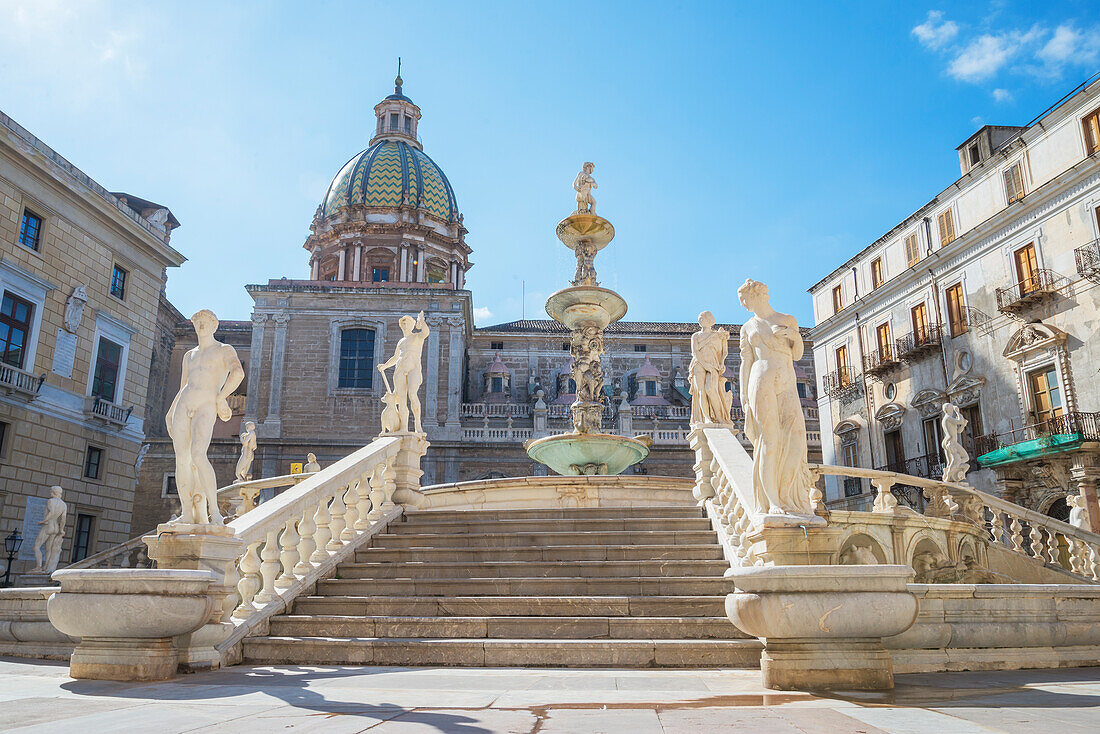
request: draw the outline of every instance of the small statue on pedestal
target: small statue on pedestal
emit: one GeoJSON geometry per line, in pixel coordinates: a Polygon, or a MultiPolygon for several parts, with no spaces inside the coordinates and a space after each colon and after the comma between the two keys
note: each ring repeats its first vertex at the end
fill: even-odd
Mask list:
{"type": "Polygon", "coordinates": [[[51,497],[47,500],[44,518],[39,522],[40,528],[35,540],[34,549],[36,565],[32,572],[49,574],[56,570],[58,565],[63,541],[67,512],[67,505],[61,498],[63,491],[62,487],[54,485],[51,489],[51,497]]]}
{"type": "Polygon", "coordinates": [[[699,316],[700,329],[691,336],[692,357],[688,369],[688,379],[692,398],[690,423],[694,426],[708,424],[732,425],[731,416],[733,392],[726,390],[725,361],[728,354],[729,331],[715,327],[715,319],[711,311],[704,311],[699,316]]]}
{"type": "Polygon", "coordinates": [[[235,476],[238,483],[252,480],[252,473],[251,468],[257,447],[256,424],[250,421],[245,424],[244,430],[240,433],[241,451],[235,470],[235,476]]]}
{"type": "Polygon", "coordinates": [[[964,483],[969,469],[969,456],[960,441],[961,434],[968,423],[967,419],[963,417],[959,408],[951,403],[945,403],[942,407],[943,416],[941,420],[941,425],[943,436],[941,444],[946,460],[942,481],[954,483],[964,483]]]}
{"type": "Polygon", "coordinates": [[[304,471],[308,473],[315,473],[320,471],[321,467],[314,453],[307,453],[306,461],[304,467],[304,471]]]}

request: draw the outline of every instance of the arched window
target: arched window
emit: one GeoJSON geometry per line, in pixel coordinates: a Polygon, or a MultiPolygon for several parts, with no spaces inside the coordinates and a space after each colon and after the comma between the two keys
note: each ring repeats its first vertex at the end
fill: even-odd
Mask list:
{"type": "Polygon", "coordinates": [[[426,277],[428,283],[443,283],[447,282],[447,264],[441,260],[433,258],[427,262],[426,277]]]}
{"type": "Polygon", "coordinates": [[[358,328],[349,328],[340,332],[341,337],[338,388],[371,388],[373,383],[375,333],[372,329],[358,328]]]}

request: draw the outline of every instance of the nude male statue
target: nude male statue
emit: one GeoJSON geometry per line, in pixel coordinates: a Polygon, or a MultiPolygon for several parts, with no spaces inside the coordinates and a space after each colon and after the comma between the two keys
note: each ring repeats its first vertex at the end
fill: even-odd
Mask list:
{"type": "Polygon", "coordinates": [[[709,310],[699,314],[698,322],[701,328],[691,336],[692,357],[688,369],[688,379],[692,397],[691,414],[691,424],[698,425],[710,423],[730,424],[733,393],[725,389],[725,361],[728,354],[729,334],[727,330],[715,327],[715,318],[709,310]]]}
{"type": "Polygon", "coordinates": [[[55,485],[51,489],[51,497],[47,500],[44,518],[39,522],[40,528],[35,540],[34,549],[36,565],[32,572],[52,573],[58,566],[64,535],[67,511],[66,503],[61,499],[63,488],[55,485]]]}
{"type": "Polygon", "coordinates": [[[576,192],[577,209],[577,213],[589,213],[594,214],[595,200],[591,193],[591,190],[598,187],[596,182],[592,175],[594,168],[594,164],[586,161],[583,165],[574,182],[574,188],[576,192]]]}
{"type": "Polygon", "coordinates": [[[410,315],[402,316],[398,321],[404,336],[398,342],[394,355],[377,368],[382,374],[387,392],[396,394],[400,433],[408,430],[410,411],[414,422],[414,432],[423,433],[421,418],[421,407],[418,392],[423,380],[422,369],[422,358],[423,346],[430,332],[422,310],[415,321],[410,315]],[[392,387],[385,371],[394,367],[392,387]]]}
{"type": "Polygon", "coordinates": [[[207,456],[207,452],[216,420],[228,421],[233,415],[227,399],[244,379],[244,371],[233,347],[216,341],[213,336],[220,322],[210,310],[202,309],[191,317],[199,343],[183,357],[181,387],[166,416],[166,423],[176,459],[176,479],[182,510],[179,522],[186,524],[224,524],[217,505],[217,482],[214,470],[207,456]]]}
{"type": "Polygon", "coordinates": [[[597,253],[596,245],[587,240],[583,240],[577,244],[575,251],[577,263],[577,268],[572,285],[599,285],[596,281],[596,271],[594,267],[594,259],[597,253]]]}

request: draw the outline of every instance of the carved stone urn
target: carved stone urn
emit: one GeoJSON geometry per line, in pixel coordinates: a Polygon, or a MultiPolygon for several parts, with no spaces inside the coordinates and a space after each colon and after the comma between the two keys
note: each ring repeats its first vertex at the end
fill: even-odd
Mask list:
{"type": "Polygon", "coordinates": [[[212,571],[164,569],[80,569],[56,571],[53,577],[62,588],[47,601],[47,612],[51,623],[62,633],[82,639],[70,659],[70,675],[75,678],[129,681],[165,680],[175,676],[179,659],[173,638],[199,630],[218,610],[221,598],[209,588],[219,580],[212,571]]]}
{"type": "Polygon", "coordinates": [[[730,575],[738,591],[727,595],[725,605],[728,618],[742,631],[764,639],[765,647],[760,661],[764,686],[781,690],[877,690],[893,688],[892,662],[881,640],[907,630],[916,618],[918,603],[907,585],[915,575],[912,567],[895,565],[839,566],[804,565],[738,568],[730,575]]]}

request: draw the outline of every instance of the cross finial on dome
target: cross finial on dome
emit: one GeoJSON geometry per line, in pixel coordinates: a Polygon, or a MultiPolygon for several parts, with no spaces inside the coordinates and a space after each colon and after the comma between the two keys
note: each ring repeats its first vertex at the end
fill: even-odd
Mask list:
{"type": "Polygon", "coordinates": [[[398,68],[397,75],[395,79],[395,94],[402,95],[402,87],[403,81],[401,77],[401,57],[398,57],[398,68]]]}

